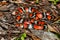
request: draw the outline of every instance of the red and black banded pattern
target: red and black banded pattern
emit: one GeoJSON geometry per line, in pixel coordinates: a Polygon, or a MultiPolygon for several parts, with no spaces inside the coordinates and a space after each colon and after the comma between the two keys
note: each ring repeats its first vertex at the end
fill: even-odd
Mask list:
{"type": "Polygon", "coordinates": [[[18,10],[13,14],[12,15],[16,16],[16,19],[17,23],[15,25],[18,27],[29,29],[31,28],[34,29],[40,30],[44,29],[44,25],[47,23],[45,23],[45,19],[48,21],[49,21],[53,18],[52,17],[50,12],[46,12],[44,16],[44,13],[40,12],[40,11],[33,7],[20,7],[16,9],[18,10]],[[45,16],[46,16],[47,17],[45,17],[45,16]]]}

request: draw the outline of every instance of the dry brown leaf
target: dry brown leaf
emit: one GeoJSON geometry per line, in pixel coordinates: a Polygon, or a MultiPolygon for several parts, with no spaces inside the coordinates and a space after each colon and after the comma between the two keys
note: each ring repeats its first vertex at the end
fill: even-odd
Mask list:
{"type": "Polygon", "coordinates": [[[34,40],[42,40],[36,36],[32,33],[28,32],[30,31],[25,30],[25,33],[29,36],[34,40]]]}
{"type": "Polygon", "coordinates": [[[53,27],[48,24],[47,25],[49,30],[53,32],[57,32],[53,27]]]}
{"type": "Polygon", "coordinates": [[[56,26],[53,24],[52,25],[46,24],[48,25],[48,29],[53,32],[55,32],[59,34],[60,34],[60,29],[56,26]]]}
{"type": "Polygon", "coordinates": [[[27,35],[32,37],[33,40],[42,40],[38,38],[34,35],[30,33],[27,33],[27,35]]]}

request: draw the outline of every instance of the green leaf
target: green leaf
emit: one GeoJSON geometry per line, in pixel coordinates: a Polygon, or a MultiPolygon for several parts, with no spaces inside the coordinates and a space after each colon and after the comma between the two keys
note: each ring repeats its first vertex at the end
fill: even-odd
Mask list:
{"type": "Polygon", "coordinates": [[[51,1],[56,1],[54,0],[48,0],[51,1]]]}
{"type": "Polygon", "coordinates": [[[57,4],[54,0],[54,5],[56,5],[57,4]]]}
{"type": "Polygon", "coordinates": [[[26,36],[26,33],[22,33],[24,34],[20,34],[22,35],[14,40],[24,40],[26,36]]]}
{"type": "Polygon", "coordinates": [[[15,38],[17,39],[13,39],[16,40],[20,40],[20,38],[15,38]]]}
{"type": "Polygon", "coordinates": [[[36,0],[36,3],[39,3],[39,0],[36,0]]]}
{"type": "Polygon", "coordinates": [[[56,0],[57,3],[59,0],[56,0]]]}
{"type": "Polygon", "coordinates": [[[60,1],[58,0],[48,0],[53,2],[55,1],[56,2],[60,1]]]}
{"type": "Polygon", "coordinates": [[[54,33],[60,40],[60,34],[53,32],[51,33],[54,33]]]}
{"type": "Polygon", "coordinates": [[[20,36],[26,37],[26,33],[24,33],[20,36]]]}
{"type": "Polygon", "coordinates": [[[22,35],[21,40],[24,40],[24,37],[22,35]]]}

